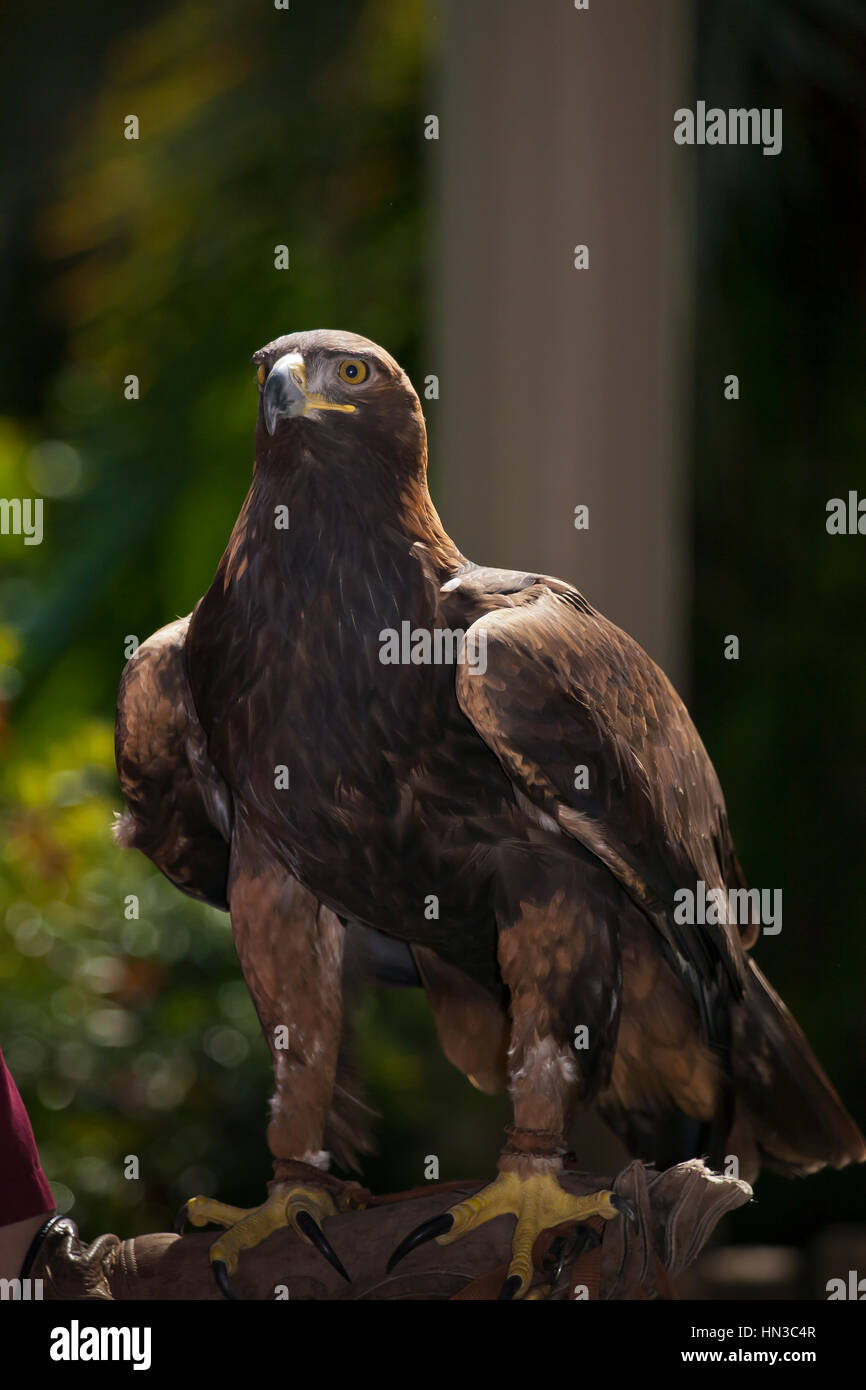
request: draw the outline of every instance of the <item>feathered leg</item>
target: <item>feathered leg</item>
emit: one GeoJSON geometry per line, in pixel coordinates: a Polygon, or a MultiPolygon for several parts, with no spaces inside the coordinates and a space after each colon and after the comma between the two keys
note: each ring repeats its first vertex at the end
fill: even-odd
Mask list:
{"type": "Polygon", "coordinates": [[[500,880],[498,953],[503,979],[510,992],[511,1040],[508,1055],[509,1088],[514,1108],[514,1122],[499,1161],[499,1177],[485,1189],[408,1235],[391,1257],[389,1268],[416,1246],[431,1238],[447,1245],[498,1215],[509,1214],[516,1218],[510,1267],[500,1298],[524,1297],[533,1275],[532,1250],[539,1233],[550,1228],[579,1225],[593,1215],[609,1219],[624,1211],[634,1217],[627,1202],[606,1190],[580,1199],[565,1192],[558,1181],[569,1118],[577,1103],[590,1099],[609,1074],[616,1043],[622,979],[615,928],[620,892],[612,893],[608,872],[587,855],[585,860],[535,850],[514,851],[500,880]]]}
{"type": "Polygon", "coordinates": [[[319,1250],[339,1272],[348,1277],[321,1228],[321,1222],[348,1201],[352,1187],[326,1174],[329,1158],[322,1145],[333,1096],[341,1032],[341,973],[344,931],[338,919],[289,874],[266,857],[241,827],[235,833],[229,889],[233,933],[241,965],[272,1055],[276,1087],[267,1138],[274,1160],[274,1179],[269,1185],[268,1201],[249,1212],[196,1196],[183,1207],[177,1220],[199,1226],[214,1222],[228,1228],[209,1250],[217,1283],[231,1297],[230,1277],[236,1270],[240,1252],[256,1245],[275,1230],[288,1225],[319,1250]]]}

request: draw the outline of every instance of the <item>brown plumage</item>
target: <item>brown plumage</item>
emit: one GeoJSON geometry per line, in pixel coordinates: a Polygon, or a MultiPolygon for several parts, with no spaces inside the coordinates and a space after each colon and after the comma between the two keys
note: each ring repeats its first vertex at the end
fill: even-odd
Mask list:
{"type": "MultiPolygon", "coordinates": [[[[261,389],[253,482],[211,586],[192,614],[145,642],[123,673],[118,707],[117,762],[129,811],[120,831],[184,891],[230,909],[241,964],[274,1056],[276,1088],[269,1138],[276,1159],[311,1161],[324,1148],[338,1067],[343,939],[359,941],[381,976],[426,985],[445,1053],[485,1089],[509,1082],[517,1129],[564,1137],[579,1109],[592,1101],[637,1154],[660,1162],[738,1152],[745,1178],[762,1162],[793,1175],[864,1158],[864,1143],[795,1024],[748,956],[756,927],[677,925],[673,897],[680,888],[743,886],[717,777],[683,704],[649,656],[567,584],[544,576],[483,568],[467,562],[447,536],[426,490],[426,432],[417,396],[396,362],[379,347],[355,335],[319,332],[281,338],[255,354],[261,389]],[[382,633],[463,630],[477,664],[384,664],[382,633]],[[291,1050],[274,1048],[274,1028],[293,1028],[291,1050]],[[587,1046],[573,1047],[579,1026],[587,1028],[587,1046]]],[[[351,1147],[345,1122],[339,1152],[345,1162],[351,1147]]]]}

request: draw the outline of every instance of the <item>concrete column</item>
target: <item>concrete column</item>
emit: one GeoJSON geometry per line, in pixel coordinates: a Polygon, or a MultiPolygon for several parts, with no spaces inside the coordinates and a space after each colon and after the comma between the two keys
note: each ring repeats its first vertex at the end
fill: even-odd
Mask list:
{"type": "Polygon", "coordinates": [[[685,402],[692,379],[688,359],[688,313],[691,286],[689,154],[673,142],[673,110],[690,102],[690,0],[593,0],[581,11],[569,0],[445,0],[443,15],[439,143],[430,154],[437,168],[436,359],[442,398],[429,408],[435,452],[431,474],[434,494],[448,530],[467,555],[479,562],[550,572],[575,583],[597,607],[638,639],[679,684],[684,674],[687,558],[682,480],[685,402]],[[589,506],[589,531],[574,528],[574,507],[589,506]],[[589,270],[574,269],[574,247],[588,246],[589,270]]]}

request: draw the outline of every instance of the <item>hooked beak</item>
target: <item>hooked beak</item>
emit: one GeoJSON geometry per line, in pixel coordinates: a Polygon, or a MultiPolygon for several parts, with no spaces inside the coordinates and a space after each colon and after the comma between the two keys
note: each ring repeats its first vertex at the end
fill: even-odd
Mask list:
{"type": "Polygon", "coordinates": [[[298,353],[290,353],[279,359],[272,368],[267,378],[262,395],[262,406],[265,425],[269,435],[273,436],[278,422],[282,418],[289,418],[303,414],[307,406],[307,400],[305,392],[306,374],[303,357],[298,353]]]}
{"type": "Polygon", "coordinates": [[[280,419],[308,415],[314,411],[332,411],[353,413],[356,407],[351,404],[329,400],[321,394],[308,392],[306,385],[306,365],[301,352],[291,352],[278,359],[267,377],[262,396],[262,406],[265,425],[269,435],[273,435],[280,419]]]}

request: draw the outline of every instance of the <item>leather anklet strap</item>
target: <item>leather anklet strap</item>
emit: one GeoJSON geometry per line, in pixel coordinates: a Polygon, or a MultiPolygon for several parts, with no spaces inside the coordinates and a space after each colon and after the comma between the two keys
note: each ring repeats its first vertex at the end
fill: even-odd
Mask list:
{"type": "Polygon", "coordinates": [[[560,1134],[554,1131],[536,1130],[509,1125],[505,1131],[509,1139],[503,1151],[507,1154],[526,1155],[537,1157],[559,1157],[566,1151],[560,1134]]]}
{"type": "Polygon", "coordinates": [[[318,1187],[333,1194],[337,1208],[364,1208],[372,1202],[372,1194],[360,1184],[353,1182],[346,1182],[323,1170],[299,1160],[276,1158],[273,1162],[274,1179],[268,1184],[269,1191],[274,1185],[289,1182],[318,1187]]]}

